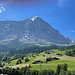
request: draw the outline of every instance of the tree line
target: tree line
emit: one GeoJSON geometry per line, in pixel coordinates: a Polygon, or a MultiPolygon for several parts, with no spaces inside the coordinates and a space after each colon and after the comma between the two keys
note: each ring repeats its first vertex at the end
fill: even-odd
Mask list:
{"type": "Polygon", "coordinates": [[[56,71],[52,70],[43,70],[39,71],[35,70],[31,70],[31,68],[30,67],[26,67],[18,68],[20,67],[14,68],[8,67],[0,69],[0,74],[14,75],[75,75],[75,71],[70,71],[68,70],[68,66],[65,62],[65,64],[58,64],[57,67],[56,71]]]}

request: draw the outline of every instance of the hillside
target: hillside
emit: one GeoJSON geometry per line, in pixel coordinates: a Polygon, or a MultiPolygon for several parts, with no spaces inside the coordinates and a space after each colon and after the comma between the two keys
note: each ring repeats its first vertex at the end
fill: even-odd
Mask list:
{"type": "Polygon", "coordinates": [[[19,59],[18,59],[11,61],[8,65],[6,62],[6,66],[11,65],[10,67],[15,68],[20,67],[21,68],[22,67],[31,65],[31,70],[40,70],[40,64],[41,66],[41,70],[46,70],[44,69],[48,70],[51,69],[52,70],[56,70],[57,65],[60,64],[65,64],[65,62],[68,66],[68,70],[74,70],[75,69],[74,65],[75,61],[75,57],[73,57],[65,55],[65,51],[63,50],[55,50],[51,51],[46,51],[51,53],[49,54],[45,52],[40,53],[36,54],[29,54],[25,57],[24,58],[22,61],[21,59],[22,63],[20,64],[16,64],[19,59]],[[54,57],[59,58],[59,60],[55,60],[46,62],[46,58],[50,58],[49,57],[53,58],[54,57]],[[38,61],[40,60],[44,63],[39,63],[33,64],[33,62],[38,61]],[[26,57],[27,58],[31,61],[25,62],[25,61],[26,57]],[[56,55],[58,54],[62,54],[62,56],[60,55],[56,55]]]}

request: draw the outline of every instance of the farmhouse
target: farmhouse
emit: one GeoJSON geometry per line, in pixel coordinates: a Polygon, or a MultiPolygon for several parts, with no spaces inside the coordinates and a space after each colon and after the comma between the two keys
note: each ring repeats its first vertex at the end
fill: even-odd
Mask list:
{"type": "Polygon", "coordinates": [[[36,61],[31,64],[37,64],[44,63],[40,60],[36,60],[36,61]]]}

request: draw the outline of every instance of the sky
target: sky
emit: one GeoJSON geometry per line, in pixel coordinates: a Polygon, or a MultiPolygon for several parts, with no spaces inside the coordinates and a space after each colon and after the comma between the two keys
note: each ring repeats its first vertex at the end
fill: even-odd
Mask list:
{"type": "Polygon", "coordinates": [[[71,39],[75,40],[75,0],[0,0],[0,20],[24,20],[31,17],[35,16],[39,16],[40,17],[47,22],[54,28],[58,30],[59,30],[60,33],[66,37],[70,38],[71,39]]]}

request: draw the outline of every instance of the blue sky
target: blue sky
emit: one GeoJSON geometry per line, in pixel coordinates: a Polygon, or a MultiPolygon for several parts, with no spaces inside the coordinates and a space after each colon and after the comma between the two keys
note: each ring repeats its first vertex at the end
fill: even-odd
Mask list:
{"type": "Polygon", "coordinates": [[[75,0],[0,0],[0,20],[23,20],[27,18],[29,18],[33,16],[38,16],[45,20],[47,22],[53,27],[58,30],[60,30],[58,31],[66,37],[68,37],[72,39],[75,39],[75,0]]]}

